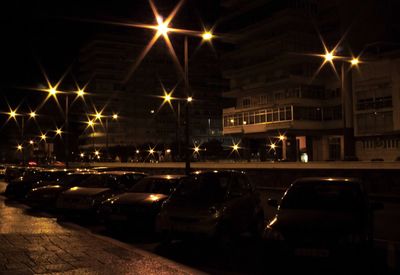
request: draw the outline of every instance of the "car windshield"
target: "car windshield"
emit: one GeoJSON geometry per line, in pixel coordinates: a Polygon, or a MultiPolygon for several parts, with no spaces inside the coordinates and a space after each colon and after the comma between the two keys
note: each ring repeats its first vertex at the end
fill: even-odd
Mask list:
{"type": "Polygon", "coordinates": [[[215,173],[208,173],[206,174],[194,175],[187,178],[183,179],[175,194],[177,198],[184,198],[190,200],[197,200],[206,201],[219,202],[224,200],[228,189],[229,179],[228,175],[223,175],[215,173]]]}
{"type": "Polygon", "coordinates": [[[280,209],[306,209],[317,210],[348,211],[359,209],[363,206],[363,199],[362,192],[358,184],[340,181],[331,181],[327,182],[323,181],[312,181],[308,182],[303,182],[294,185],[290,188],[282,199],[280,209]]]}
{"type": "Polygon", "coordinates": [[[95,175],[92,175],[85,180],[81,182],[76,184],[76,186],[84,187],[101,188],[112,188],[117,186],[117,176],[108,174],[99,174],[95,175]]]}
{"type": "Polygon", "coordinates": [[[174,189],[174,188],[179,180],[178,179],[156,178],[143,178],[135,185],[131,188],[130,187],[129,192],[142,193],[155,193],[168,195],[171,194],[174,189]]]}

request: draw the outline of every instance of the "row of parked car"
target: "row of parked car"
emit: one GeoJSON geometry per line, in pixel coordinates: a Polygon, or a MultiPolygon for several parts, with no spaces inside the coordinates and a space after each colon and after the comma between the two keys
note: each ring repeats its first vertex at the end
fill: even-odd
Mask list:
{"type": "Polygon", "coordinates": [[[182,175],[150,175],[140,172],[106,168],[69,170],[33,168],[25,170],[14,179],[7,178],[8,182],[5,194],[8,198],[21,199],[34,208],[55,210],[62,215],[92,217],[112,229],[125,228],[161,233],[165,241],[194,235],[201,236],[225,238],[250,232],[254,237],[262,237],[270,247],[278,247],[280,251],[301,256],[326,256],[341,250],[343,246],[364,249],[371,245],[373,236],[372,211],[383,207],[378,203],[370,203],[359,180],[343,178],[305,178],[295,181],[286,191],[280,203],[276,200],[268,199],[268,205],[278,209],[277,215],[265,224],[264,210],[259,194],[245,173],[238,171],[204,171],[195,172],[188,176],[182,175]]]}

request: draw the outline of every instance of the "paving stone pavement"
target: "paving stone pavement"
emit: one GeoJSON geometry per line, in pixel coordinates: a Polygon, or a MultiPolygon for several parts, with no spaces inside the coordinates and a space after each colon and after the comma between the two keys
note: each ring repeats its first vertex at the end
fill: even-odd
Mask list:
{"type": "MultiPolygon", "coordinates": [[[[137,249],[123,246],[115,242],[100,238],[86,232],[65,227],[58,223],[56,218],[31,215],[28,209],[20,204],[10,202],[0,195],[0,274],[119,274],[188,274],[197,272],[159,257],[137,249]]],[[[4,183],[0,183],[0,192],[4,187],[4,183]]]]}

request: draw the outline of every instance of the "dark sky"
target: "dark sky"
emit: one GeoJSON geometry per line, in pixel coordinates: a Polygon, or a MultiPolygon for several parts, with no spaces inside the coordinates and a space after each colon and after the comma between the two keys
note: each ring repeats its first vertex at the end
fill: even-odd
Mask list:
{"type": "MultiPolygon", "coordinates": [[[[125,27],[114,27],[96,23],[85,22],[85,20],[127,21],[153,23],[153,16],[147,0],[123,1],[119,0],[107,1],[102,0],[98,1],[89,0],[77,1],[57,0],[59,1],[39,0],[19,0],[1,4],[0,29],[3,38],[1,43],[2,61],[2,72],[0,78],[1,86],[3,94],[15,86],[31,85],[42,81],[39,63],[45,68],[51,78],[57,79],[68,66],[77,59],[79,48],[96,32],[117,32],[125,27]]],[[[187,26],[190,18],[190,27],[201,28],[200,18],[206,21],[213,21],[217,12],[214,7],[218,7],[215,0],[198,1],[194,0],[187,0],[174,22],[175,26],[182,25],[187,26]]],[[[154,0],[157,6],[162,14],[166,16],[178,0],[154,0]]]]}

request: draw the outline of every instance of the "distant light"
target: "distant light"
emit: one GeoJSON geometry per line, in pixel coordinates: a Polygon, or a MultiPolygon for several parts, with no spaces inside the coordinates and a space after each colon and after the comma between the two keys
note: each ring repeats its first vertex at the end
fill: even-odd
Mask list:
{"type": "Polygon", "coordinates": [[[18,145],[17,148],[19,151],[22,151],[23,147],[22,145],[18,145]]]}
{"type": "Polygon", "coordinates": [[[276,145],[273,143],[269,145],[272,150],[275,150],[276,149],[276,145]]]}
{"type": "Polygon", "coordinates": [[[331,52],[327,52],[324,56],[326,62],[333,62],[331,61],[335,58],[334,57],[333,51],[331,52]]]}
{"type": "Polygon", "coordinates": [[[29,141],[30,144],[34,144],[34,141],[32,140],[29,141]]]}
{"type": "Polygon", "coordinates": [[[58,128],[56,130],[56,134],[61,136],[62,132],[62,130],[58,128]]]}
{"type": "Polygon", "coordinates": [[[200,150],[200,148],[199,147],[195,147],[194,150],[197,154],[200,150]]]}
{"type": "Polygon", "coordinates": [[[9,115],[11,118],[15,118],[17,115],[16,111],[11,110],[9,113],[9,115]]]}
{"type": "Polygon", "coordinates": [[[166,152],[167,153],[171,153],[171,149],[167,149],[166,152]]]}
{"type": "Polygon", "coordinates": [[[46,140],[47,137],[46,134],[42,134],[41,136],[41,140],[46,140]]]}
{"type": "Polygon", "coordinates": [[[156,113],[155,112],[153,109],[149,112],[152,114],[156,113]]]}
{"type": "Polygon", "coordinates": [[[243,125],[246,125],[247,123],[247,121],[243,121],[243,125]]]}
{"type": "Polygon", "coordinates": [[[234,151],[238,151],[239,147],[236,143],[235,145],[234,143],[233,148],[234,151]]]}
{"type": "Polygon", "coordinates": [[[33,111],[29,114],[30,118],[35,118],[37,116],[36,112],[33,111]]]}
{"type": "Polygon", "coordinates": [[[84,157],[84,153],[80,153],[80,157],[83,158],[84,157]]]}
{"type": "Polygon", "coordinates": [[[283,141],[285,138],[285,136],[283,135],[279,135],[279,140],[283,141]]]}
{"type": "Polygon", "coordinates": [[[233,123],[234,123],[234,119],[230,119],[230,122],[233,123]]]}
{"type": "Polygon", "coordinates": [[[154,154],[154,149],[150,149],[149,152],[150,154],[154,154]]]}
{"type": "Polygon", "coordinates": [[[187,98],[187,102],[192,102],[193,100],[194,99],[190,96],[188,97],[187,98]]]}
{"type": "Polygon", "coordinates": [[[94,152],[96,156],[99,156],[100,152],[97,150],[94,152]]]}
{"type": "Polygon", "coordinates": [[[357,58],[353,58],[351,61],[351,65],[353,66],[357,66],[359,63],[359,59],[357,58]]]}
{"type": "Polygon", "coordinates": [[[100,112],[96,112],[95,116],[96,120],[101,120],[102,116],[102,113],[100,112]]]}
{"type": "Polygon", "coordinates": [[[93,127],[94,125],[94,121],[92,120],[88,120],[90,121],[87,121],[88,126],[89,126],[93,127]]]}
{"type": "Polygon", "coordinates": [[[136,154],[139,154],[140,151],[138,150],[136,150],[136,154]]]}
{"type": "Polygon", "coordinates": [[[170,94],[166,94],[164,97],[164,100],[168,102],[172,101],[171,100],[171,95],[170,94]]]}
{"type": "Polygon", "coordinates": [[[117,118],[118,120],[118,114],[113,114],[112,118],[116,120],[117,118]]]}
{"type": "Polygon", "coordinates": [[[204,32],[202,35],[203,40],[206,40],[207,41],[212,39],[213,37],[213,36],[211,32],[204,32]]]}
{"type": "Polygon", "coordinates": [[[77,94],[79,97],[83,97],[85,94],[84,90],[83,89],[79,89],[77,92],[77,94]]]}
{"type": "Polygon", "coordinates": [[[160,199],[160,196],[159,195],[155,195],[151,194],[148,198],[148,200],[152,201],[156,201],[160,199]]]}

